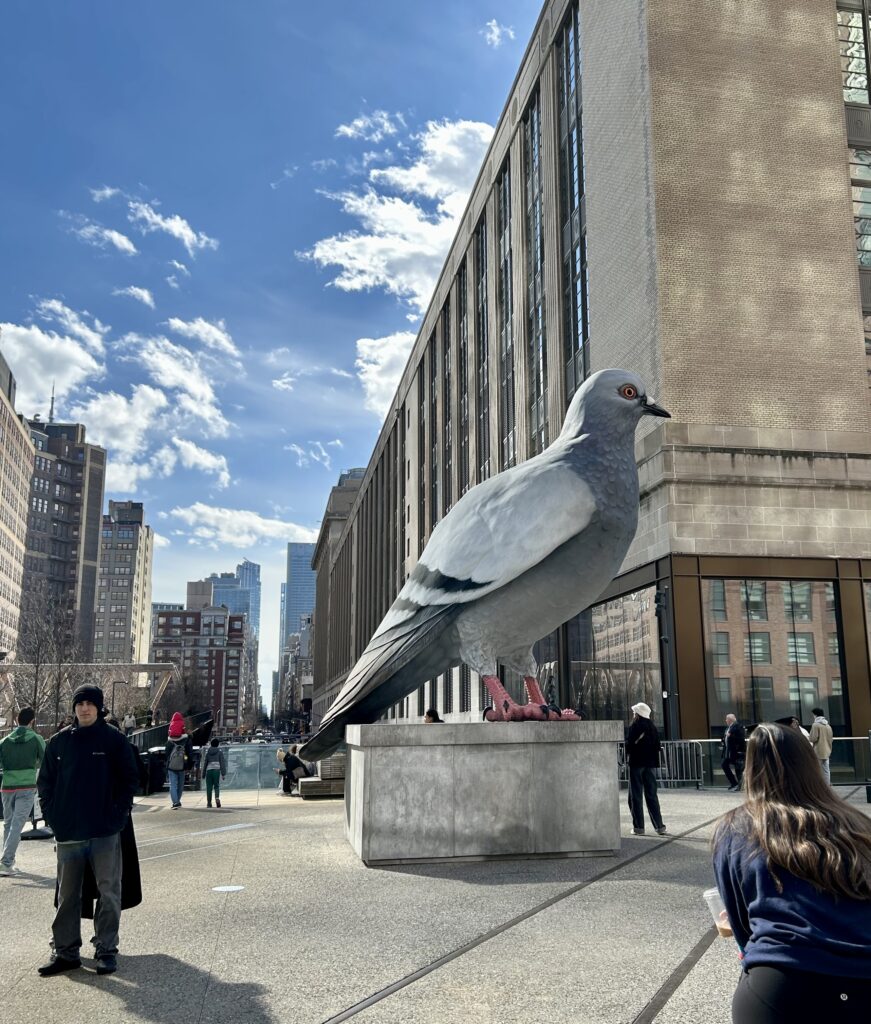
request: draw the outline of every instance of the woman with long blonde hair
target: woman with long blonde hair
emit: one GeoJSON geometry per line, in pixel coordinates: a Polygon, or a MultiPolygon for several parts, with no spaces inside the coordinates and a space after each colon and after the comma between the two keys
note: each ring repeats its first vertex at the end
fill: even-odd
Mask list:
{"type": "Polygon", "coordinates": [[[823,1019],[826,1023],[869,1020],[871,1012],[871,819],[839,797],[826,784],[813,750],[800,733],[777,724],[761,723],[748,738],[744,779],[746,802],[722,816],[713,839],[715,875],[732,930],[743,954],[743,972],[731,1004],[734,1024],[770,1024],[823,1019]]]}

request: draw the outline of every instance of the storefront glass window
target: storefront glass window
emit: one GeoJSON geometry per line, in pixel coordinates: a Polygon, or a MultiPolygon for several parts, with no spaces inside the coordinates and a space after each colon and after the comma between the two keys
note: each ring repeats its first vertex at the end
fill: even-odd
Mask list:
{"type": "Polygon", "coordinates": [[[655,611],[655,586],[592,607],[569,621],[567,631],[571,692],[574,706],[590,719],[622,719],[627,722],[632,718],[631,706],[642,700],[652,708],[655,722],[661,730],[663,722],[662,689],[658,624],[655,611]]]}
{"type": "MultiPolygon", "coordinates": [[[[849,735],[849,713],[841,686],[842,670],[838,632],[839,616],[834,583],[819,581],[718,580],[702,580],[708,710],[711,734],[718,737],[723,732],[725,714],[734,713],[744,725],[796,715],[807,729],[813,721],[813,707],[822,706],[836,735],[849,735]]],[[[871,608],[871,593],[865,596],[871,608]]]]}

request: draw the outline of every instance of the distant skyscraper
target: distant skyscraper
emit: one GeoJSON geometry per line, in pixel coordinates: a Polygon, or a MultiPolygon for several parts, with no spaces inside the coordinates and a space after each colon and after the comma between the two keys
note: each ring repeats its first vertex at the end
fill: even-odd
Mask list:
{"type": "Polygon", "coordinates": [[[315,585],[316,577],[311,565],[315,549],[315,543],[287,543],[287,573],[285,593],[285,611],[282,635],[282,647],[291,633],[301,632],[302,617],[313,613],[315,601],[315,585]]]}
{"type": "Polygon", "coordinates": [[[0,650],[7,652],[14,651],[17,645],[25,554],[25,545],[31,484],[34,467],[34,447],[27,428],[17,417],[14,409],[16,381],[0,353],[0,489],[2,493],[2,510],[0,514],[0,641],[0,650]]]}
{"type": "Polygon", "coordinates": [[[35,417],[25,421],[36,450],[30,497],[31,508],[27,532],[24,583],[25,592],[41,577],[47,581],[53,595],[74,614],[73,636],[79,642],[81,660],[92,661],[106,463],[106,450],[85,442],[86,433],[83,424],[47,422],[35,417]]]}
{"type": "Polygon", "coordinates": [[[117,502],[109,500],[109,513],[103,516],[98,594],[95,612],[94,660],[98,662],[143,662],[148,660],[151,626],[151,591],[153,544],[153,529],[144,523],[144,511],[142,502],[117,502]]]}
{"type": "Polygon", "coordinates": [[[246,559],[236,567],[236,573],[212,574],[202,582],[212,584],[212,596],[211,603],[216,606],[225,605],[231,613],[245,613],[253,635],[259,635],[260,617],[260,565],[246,559]]]}

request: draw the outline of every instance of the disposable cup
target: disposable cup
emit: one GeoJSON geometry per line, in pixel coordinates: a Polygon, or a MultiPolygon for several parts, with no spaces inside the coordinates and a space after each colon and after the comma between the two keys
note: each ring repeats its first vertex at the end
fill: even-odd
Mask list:
{"type": "Polygon", "coordinates": [[[711,888],[704,891],[703,896],[713,919],[719,935],[725,938],[731,938],[733,933],[729,923],[728,918],[724,904],[717,888],[711,888]]]}

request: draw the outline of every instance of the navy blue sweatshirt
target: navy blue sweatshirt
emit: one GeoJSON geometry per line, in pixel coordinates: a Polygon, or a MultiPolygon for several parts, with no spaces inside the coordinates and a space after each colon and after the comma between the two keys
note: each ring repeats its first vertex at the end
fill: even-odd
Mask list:
{"type": "Polygon", "coordinates": [[[745,970],[761,965],[777,966],[831,976],[855,978],[871,978],[871,902],[838,898],[818,891],[809,883],[779,868],[774,868],[784,890],[779,893],[767,867],[765,856],[742,835],[728,832],[714,853],[714,869],[720,894],[724,902],[736,941],[743,950],[745,970]]]}

